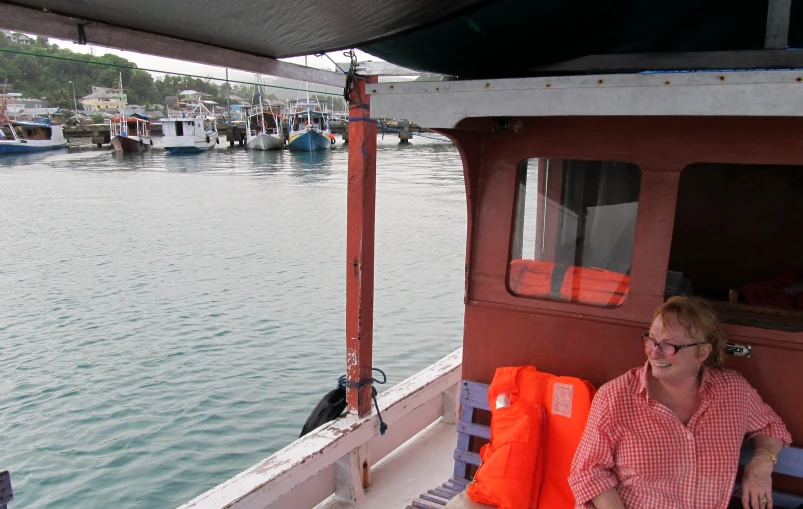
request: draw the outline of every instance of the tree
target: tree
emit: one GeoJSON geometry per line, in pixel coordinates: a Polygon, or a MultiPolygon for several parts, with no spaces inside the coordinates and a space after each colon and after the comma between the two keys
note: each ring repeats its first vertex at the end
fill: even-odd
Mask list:
{"type": "Polygon", "coordinates": [[[125,90],[131,103],[161,103],[163,99],[156,91],[152,76],[147,72],[137,69],[135,64],[119,56],[108,54],[97,57],[73,52],[48,43],[47,38],[37,36],[36,43],[31,46],[19,46],[12,43],[4,37],[0,37],[0,49],[11,49],[17,51],[24,51],[29,54],[4,53],[0,59],[0,83],[6,80],[14,86],[14,90],[30,97],[47,99],[51,107],[57,106],[68,109],[73,108],[72,80],[75,86],[75,93],[78,99],[91,93],[92,86],[118,88],[121,73],[125,90]]]}

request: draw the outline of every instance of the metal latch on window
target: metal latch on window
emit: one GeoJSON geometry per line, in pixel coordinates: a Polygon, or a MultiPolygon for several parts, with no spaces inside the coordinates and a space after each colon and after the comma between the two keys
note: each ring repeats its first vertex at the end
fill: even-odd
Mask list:
{"type": "Polygon", "coordinates": [[[725,347],[725,354],[741,357],[749,357],[751,354],[751,346],[742,344],[731,343],[727,343],[725,347]]]}

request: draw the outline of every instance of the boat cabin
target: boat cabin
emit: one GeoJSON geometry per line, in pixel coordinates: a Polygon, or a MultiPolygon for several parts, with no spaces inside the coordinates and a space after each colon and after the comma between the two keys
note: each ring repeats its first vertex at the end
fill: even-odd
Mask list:
{"type": "Polygon", "coordinates": [[[299,131],[311,126],[315,127],[321,130],[328,130],[330,127],[330,114],[326,112],[307,110],[294,113],[291,117],[292,131],[299,131]]]}
{"type": "Polygon", "coordinates": [[[264,132],[271,134],[276,134],[281,130],[279,118],[280,118],[280,108],[276,107],[261,107],[257,106],[253,108],[246,108],[246,114],[248,125],[250,131],[258,134],[264,132]]]}
{"type": "Polygon", "coordinates": [[[162,120],[163,136],[174,136],[178,137],[187,136],[203,136],[208,132],[217,130],[214,119],[206,118],[167,118],[162,120]]]}
{"type": "MultiPolygon", "coordinates": [[[[182,35],[166,30],[149,15],[128,14],[124,31],[94,0],[53,13],[40,11],[35,2],[22,0],[16,5],[0,4],[0,12],[20,28],[62,38],[76,32],[75,19],[92,19],[77,30],[91,44],[94,34],[104,45],[185,56],[210,63],[346,88],[350,102],[346,272],[346,415],[318,428],[245,471],[190,500],[183,508],[339,508],[379,509],[407,506],[421,492],[455,475],[470,475],[469,461],[487,436],[487,399],[471,391],[491,381],[497,367],[531,365],[540,371],[583,378],[598,387],[645,362],[641,335],[648,330],[654,309],[672,295],[696,294],[713,302],[729,339],[725,367],[739,371],[783,419],[797,447],[803,444],[803,374],[803,71],[803,54],[786,47],[803,39],[803,24],[789,2],[753,2],[748,10],[698,2],[652,10],[623,1],[595,9],[524,2],[448,2],[366,9],[361,23],[354,23],[348,10],[333,23],[316,18],[316,4],[298,18],[330,36],[319,40],[269,14],[236,20],[243,30],[216,32],[220,20],[189,12],[182,35]],[[462,157],[466,204],[466,228],[463,348],[371,399],[376,177],[389,169],[376,166],[376,123],[381,119],[410,119],[451,139],[462,157]],[[397,64],[459,77],[455,80],[382,82],[351,53],[351,67],[345,73],[304,69],[276,58],[361,46],[397,64]],[[533,51],[513,52],[510,36],[533,51]]],[[[291,130],[302,130],[305,122],[327,129],[330,115],[309,104],[291,104],[291,130]]],[[[787,475],[774,475],[774,488],[803,496],[803,458],[798,451],[787,475]]],[[[433,502],[413,502],[413,508],[433,507],[433,502]]]]}
{"type": "Polygon", "coordinates": [[[146,118],[135,115],[133,116],[115,116],[109,120],[110,132],[111,137],[115,136],[149,138],[150,136],[150,121],[146,118]]]}

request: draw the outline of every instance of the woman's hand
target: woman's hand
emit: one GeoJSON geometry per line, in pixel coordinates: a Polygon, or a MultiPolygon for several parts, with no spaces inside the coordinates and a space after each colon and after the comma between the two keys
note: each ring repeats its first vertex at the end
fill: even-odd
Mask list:
{"type": "Polygon", "coordinates": [[[772,481],[771,476],[773,468],[773,463],[770,456],[767,454],[759,452],[745,467],[741,486],[742,500],[743,507],[746,509],[773,509],[772,492],[772,481]]]}

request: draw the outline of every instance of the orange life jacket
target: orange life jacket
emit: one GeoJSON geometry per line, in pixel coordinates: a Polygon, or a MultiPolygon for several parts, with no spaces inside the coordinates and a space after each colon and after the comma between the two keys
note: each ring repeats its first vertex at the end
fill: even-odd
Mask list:
{"type": "Polygon", "coordinates": [[[471,500],[507,509],[574,509],[575,500],[568,484],[568,479],[571,462],[585,427],[592,398],[595,390],[588,382],[572,377],[561,377],[539,372],[532,366],[498,368],[489,389],[489,401],[492,414],[490,443],[481,449],[482,464],[466,491],[471,500]],[[509,395],[509,407],[497,406],[501,395],[509,395]]]}
{"type": "Polygon", "coordinates": [[[471,500],[503,509],[527,509],[533,496],[540,489],[543,461],[543,446],[546,436],[546,417],[544,407],[538,403],[544,396],[541,392],[545,385],[538,380],[544,376],[531,366],[498,368],[489,389],[488,396],[492,414],[490,443],[482,447],[480,451],[482,462],[472,483],[467,487],[467,494],[471,500]],[[500,398],[509,399],[504,404],[500,398]]]}
{"type": "Polygon", "coordinates": [[[587,423],[591,403],[596,389],[588,382],[574,377],[558,376],[549,379],[544,405],[547,417],[547,440],[545,444],[544,475],[539,497],[531,499],[538,504],[531,503],[531,508],[554,509],[573,509],[577,504],[568,482],[571,464],[587,423]]]}
{"type": "Polygon", "coordinates": [[[509,285],[512,292],[521,295],[558,299],[573,302],[580,302],[610,307],[620,306],[624,301],[630,284],[630,275],[597,268],[559,265],[554,262],[519,259],[510,262],[510,270],[509,285]]]}

